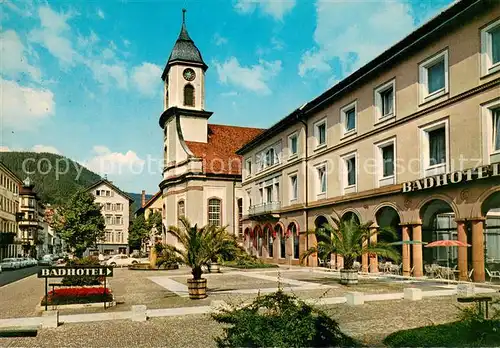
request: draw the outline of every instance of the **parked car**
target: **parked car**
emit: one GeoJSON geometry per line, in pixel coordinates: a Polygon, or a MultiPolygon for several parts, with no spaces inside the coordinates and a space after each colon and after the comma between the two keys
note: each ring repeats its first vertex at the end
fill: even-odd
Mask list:
{"type": "Polygon", "coordinates": [[[18,263],[19,261],[20,267],[21,268],[23,268],[28,266],[28,261],[24,258],[17,258],[18,263]]]}
{"type": "Polygon", "coordinates": [[[115,255],[111,257],[111,258],[104,262],[105,265],[114,266],[112,267],[121,266],[127,266],[139,263],[139,260],[135,258],[129,257],[128,255],[124,255],[120,254],[121,255],[115,255]]]}
{"type": "Polygon", "coordinates": [[[0,273],[2,273],[2,268],[0,263],[0,273]]]}
{"type": "Polygon", "coordinates": [[[27,259],[29,266],[36,266],[38,263],[36,259],[29,257],[27,259]]]}
{"type": "Polygon", "coordinates": [[[21,268],[21,265],[19,261],[15,258],[6,258],[2,260],[1,264],[0,264],[3,269],[16,269],[21,268]]]}
{"type": "Polygon", "coordinates": [[[38,261],[38,265],[42,265],[51,266],[53,264],[52,255],[48,254],[46,254],[38,261]]]}

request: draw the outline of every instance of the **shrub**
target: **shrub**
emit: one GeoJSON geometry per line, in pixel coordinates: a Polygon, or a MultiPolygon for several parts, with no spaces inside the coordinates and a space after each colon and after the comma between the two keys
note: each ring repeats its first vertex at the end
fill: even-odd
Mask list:
{"type": "Polygon", "coordinates": [[[218,322],[229,325],[224,330],[223,336],[215,339],[218,347],[320,347],[343,346],[353,346],[358,345],[355,341],[341,332],[336,322],[321,311],[317,310],[294,297],[286,294],[280,290],[276,292],[262,297],[260,296],[251,304],[238,309],[226,310],[212,314],[212,318],[218,322]]]}
{"type": "MultiPolygon", "coordinates": [[[[112,301],[113,298],[111,292],[108,288],[101,287],[97,288],[86,288],[82,287],[80,288],[65,288],[57,289],[53,291],[49,291],[48,296],[48,305],[76,304],[86,303],[107,302],[112,301]]],[[[45,296],[42,300],[41,305],[45,305],[45,296]]]]}
{"type": "MultiPolygon", "coordinates": [[[[67,285],[77,286],[96,285],[100,285],[101,283],[100,277],[96,276],[89,276],[84,275],[80,276],[65,276],[62,280],[62,284],[67,285]]],[[[69,267],[88,266],[99,266],[100,264],[98,258],[89,257],[85,257],[87,258],[69,260],[66,265],[69,267]]]]}

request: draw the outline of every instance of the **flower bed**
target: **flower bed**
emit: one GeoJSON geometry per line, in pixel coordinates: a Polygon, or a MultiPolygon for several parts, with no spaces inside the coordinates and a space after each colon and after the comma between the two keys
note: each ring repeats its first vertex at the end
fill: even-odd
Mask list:
{"type": "MultiPolygon", "coordinates": [[[[108,288],[104,289],[104,287],[72,287],[70,288],[60,288],[48,292],[48,305],[84,304],[90,303],[109,302],[113,301],[113,297],[111,292],[108,288]]],[[[44,297],[41,302],[41,305],[45,305],[46,298],[44,297]]]]}

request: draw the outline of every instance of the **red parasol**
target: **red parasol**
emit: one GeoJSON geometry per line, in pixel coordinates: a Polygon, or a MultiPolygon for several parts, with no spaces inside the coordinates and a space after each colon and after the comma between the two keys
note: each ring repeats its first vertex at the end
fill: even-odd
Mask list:
{"type": "Polygon", "coordinates": [[[426,244],[425,247],[469,247],[470,245],[457,240],[439,240],[426,244]]]}

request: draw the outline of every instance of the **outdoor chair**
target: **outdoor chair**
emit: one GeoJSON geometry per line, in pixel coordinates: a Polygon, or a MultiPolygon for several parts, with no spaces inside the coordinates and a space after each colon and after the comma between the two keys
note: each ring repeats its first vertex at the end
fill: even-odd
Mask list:
{"type": "Polygon", "coordinates": [[[487,268],[485,269],[489,277],[489,281],[492,282],[493,279],[499,279],[500,281],[500,271],[491,271],[487,268]]]}

